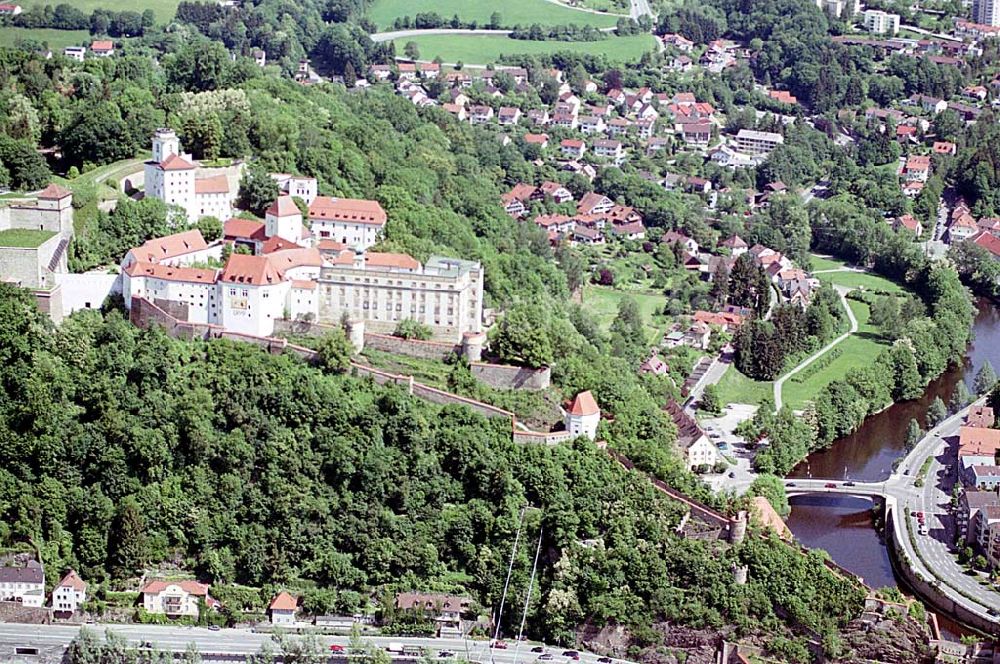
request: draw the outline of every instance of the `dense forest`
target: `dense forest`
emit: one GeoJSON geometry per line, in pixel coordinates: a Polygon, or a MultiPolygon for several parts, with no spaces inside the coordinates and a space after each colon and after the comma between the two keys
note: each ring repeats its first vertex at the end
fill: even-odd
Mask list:
{"type": "MultiPolygon", "coordinates": [[[[117,312],[80,312],[54,330],[38,313],[29,294],[0,285],[0,448],[7,462],[0,471],[0,508],[5,543],[30,542],[40,547],[53,580],[66,566],[75,566],[90,580],[131,578],[150,564],[172,559],[216,584],[315,584],[330,590],[327,609],[349,609],[374,588],[387,587],[470,591],[487,607],[498,602],[520,509],[527,505],[526,531],[544,531],[542,578],[529,623],[535,635],[569,643],[580,623],[618,623],[631,627],[640,644],[657,638],[648,630],[659,620],[748,633],[780,634],[800,628],[832,633],[859,610],[862,590],[825,570],[819,554],[804,555],[776,540],[753,536],[733,548],[679,537],[674,531],[683,509],[585,440],[558,447],[516,446],[505,426],[487,421],[462,408],[433,406],[352,376],[325,373],[289,356],[270,356],[250,346],[224,342],[184,342],[133,327],[117,312]],[[749,566],[749,584],[734,585],[729,568],[734,564],[749,566]],[[583,539],[598,539],[600,546],[582,546],[583,539]]],[[[512,584],[523,592],[531,566],[529,547],[521,547],[512,584]]],[[[511,625],[519,621],[518,609],[510,610],[511,625]]]]}

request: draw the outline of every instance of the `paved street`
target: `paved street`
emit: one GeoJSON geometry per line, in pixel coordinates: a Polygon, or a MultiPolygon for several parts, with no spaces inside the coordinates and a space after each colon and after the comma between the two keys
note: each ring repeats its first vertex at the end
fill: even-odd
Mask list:
{"type": "MultiPolygon", "coordinates": [[[[245,629],[226,629],[211,631],[205,628],[126,624],[87,626],[102,635],[107,628],[125,637],[137,647],[149,641],[155,647],[165,651],[182,652],[193,642],[203,655],[243,655],[258,652],[264,643],[272,642],[272,636],[245,629]]],[[[409,647],[424,648],[434,658],[441,651],[454,652],[457,658],[484,663],[511,664],[535,662],[540,653],[532,653],[530,648],[540,645],[535,642],[509,643],[508,650],[489,649],[489,642],[458,639],[380,637],[362,637],[365,642],[382,649],[394,642],[409,647]]],[[[81,627],[69,625],[44,625],[0,624],[0,661],[10,661],[16,647],[58,648],[67,646],[77,634],[81,627]]],[[[553,664],[566,664],[569,660],[561,654],[565,649],[560,647],[547,647],[546,651],[554,655],[553,664]]],[[[321,640],[325,645],[336,644],[347,646],[350,638],[322,636],[321,640]]],[[[580,661],[587,664],[596,664],[597,655],[580,651],[580,661]]]]}
{"type": "Polygon", "coordinates": [[[654,19],[655,19],[655,15],[652,10],[648,0],[631,0],[630,16],[637,21],[642,15],[647,15],[654,19]]]}

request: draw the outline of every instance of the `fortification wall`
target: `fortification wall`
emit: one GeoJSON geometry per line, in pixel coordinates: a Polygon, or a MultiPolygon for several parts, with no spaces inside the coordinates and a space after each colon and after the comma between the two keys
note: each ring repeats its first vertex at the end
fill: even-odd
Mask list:
{"type": "Polygon", "coordinates": [[[551,385],[551,369],[547,367],[536,369],[506,365],[502,365],[479,362],[471,362],[470,367],[472,375],[481,382],[496,389],[544,390],[551,385]]]}
{"type": "MultiPolygon", "coordinates": [[[[443,342],[433,341],[409,340],[389,335],[366,332],[364,338],[366,348],[390,353],[431,360],[442,361],[452,353],[460,354],[462,350],[461,345],[443,342]]],[[[371,325],[366,320],[366,326],[371,325]]]]}

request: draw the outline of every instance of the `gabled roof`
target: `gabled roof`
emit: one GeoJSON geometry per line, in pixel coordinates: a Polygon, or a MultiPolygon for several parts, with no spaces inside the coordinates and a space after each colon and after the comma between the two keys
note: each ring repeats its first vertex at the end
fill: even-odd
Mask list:
{"type": "Polygon", "coordinates": [[[420,264],[416,259],[406,254],[401,253],[379,252],[365,252],[365,262],[366,266],[374,267],[391,268],[413,270],[420,270],[420,264]]]}
{"type": "Polygon", "coordinates": [[[158,164],[158,167],[162,170],[167,171],[190,170],[194,169],[195,166],[183,158],[176,154],[171,154],[163,161],[158,164]]]}
{"type": "Polygon", "coordinates": [[[225,175],[218,175],[206,178],[196,179],[194,185],[196,194],[216,194],[229,193],[230,189],[228,180],[225,175]]]}
{"type": "Polygon", "coordinates": [[[113,41],[109,40],[97,40],[92,42],[91,49],[95,51],[102,51],[113,50],[114,46],[113,41]]]}
{"type": "Polygon", "coordinates": [[[191,267],[177,267],[142,261],[135,261],[123,270],[131,278],[148,277],[168,281],[178,282],[214,284],[216,280],[217,270],[191,267]]]}
{"type": "Polygon", "coordinates": [[[283,590],[275,596],[270,603],[269,608],[272,611],[290,611],[294,612],[297,608],[297,600],[293,596],[283,590]]]}
{"type": "Polygon", "coordinates": [[[199,230],[193,229],[149,240],[142,245],[130,250],[137,260],[154,263],[190,253],[203,250],[208,246],[199,230]]]}
{"type": "Polygon", "coordinates": [[[568,410],[569,414],[575,416],[587,416],[599,414],[600,410],[590,390],[579,393],[575,396],[568,410]]]}
{"type": "Polygon", "coordinates": [[[81,592],[86,590],[87,586],[86,582],[83,581],[74,570],[70,569],[57,585],[56,588],[63,587],[67,587],[81,592]]]}
{"type": "Polygon", "coordinates": [[[301,212],[294,202],[291,196],[285,195],[281,195],[266,209],[266,214],[277,217],[281,217],[301,215],[301,212]]]}
{"type": "Polygon", "coordinates": [[[267,259],[272,265],[282,272],[289,269],[300,267],[323,267],[326,263],[318,248],[300,248],[289,248],[275,251],[268,254],[267,259]]]}
{"type": "Polygon", "coordinates": [[[41,200],[58,200],[72,195],[71,191],[60,186],[54,183],[51,183],[39,193],[37,198],[41,200]]]}
{"type": "Polygon", "coordinates": [[[147,583],[141,590],[142,593],[157,594],[161,593],[170,586],[178,586],[184,591],[192,595],[199,596],[208,596],[209,585],[200,583],[192,580],[174,581],[152,580],[147,583]]]}
{"type": "Polygon", "coordinates": [[[224,238],[231,240],[236,239],[259,240],[265,240],[265,224],[251,219],[231,218],[224,222],[223,234],[224,238]]]}
{"type": "Polygon", "coordinates": [[[309,218],[319,220],[334,220],[381,226],[387,221],[387,216],[381,205],[376,201],[344,198],[335,198],[323,196],[318,196],[309,207],[309,218]]]}
{"type": "Polygon", "coordinates": [[[229,258],[220,278],[224,282],[258,286],[278,284],[282,281],[282,274],[266,256],[255,256],[233,253],[229,258]]]}

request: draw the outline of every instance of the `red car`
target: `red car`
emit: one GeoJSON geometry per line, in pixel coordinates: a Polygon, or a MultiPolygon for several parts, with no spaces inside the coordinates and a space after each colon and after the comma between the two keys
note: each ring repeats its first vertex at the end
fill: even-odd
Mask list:
{"type": "Polygon", "coordinates": [[[331,644],[329,647],[330,652],[341,653],[345,652],[345,647],[341,645],[335,644],[331,644]]]}
{"type": "Polygon", "coordinates": [[[838,484],[831,482],[824,484],[825,488],[836,488],[838,484]]]}
{"type": "Polygon", "coordinates": [[[491,648],[498,649],[507,649],[508,647],[507,642],[499,640],[495,641],[491,644],[491,648]]]}

